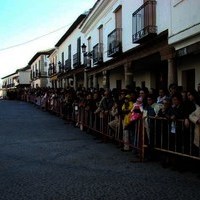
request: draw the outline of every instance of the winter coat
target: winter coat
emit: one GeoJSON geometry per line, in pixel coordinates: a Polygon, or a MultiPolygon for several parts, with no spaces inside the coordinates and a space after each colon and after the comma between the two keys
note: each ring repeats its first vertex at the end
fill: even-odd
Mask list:
{"type": "Polygon", "coordinates": [[[189,119],[195,124],[194,135],[194,144],[198,147],[200,147],[200,124],[197,123],[197,122],[200,118],[200,108],[199,106],[196,110],[189,115],[189,119]]]}

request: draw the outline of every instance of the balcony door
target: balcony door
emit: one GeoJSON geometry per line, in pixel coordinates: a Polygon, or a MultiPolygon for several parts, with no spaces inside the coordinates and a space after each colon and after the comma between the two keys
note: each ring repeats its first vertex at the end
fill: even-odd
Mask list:
{"type": "Polygon", "coordinates": [[[190,90],[195,88],[195,69],[189,69],[191,70],[186,70],[182,71],[182,84],[183,88],[187,89],[185,90],[190,90]]]}
{"type": "Polygon", "coordinates": [[[71,55],[72,57],[71,50],[71,45],[69,45],[68,48],[68,67],[67,65],[68,69],[71,69],[71,55]]]}
{"type": "Polygon", "coordinates": [[[102,24],[99,28],[99,37],[98,52],[97,53],[98,61],[103,61],[103,26],[102,24]]]}

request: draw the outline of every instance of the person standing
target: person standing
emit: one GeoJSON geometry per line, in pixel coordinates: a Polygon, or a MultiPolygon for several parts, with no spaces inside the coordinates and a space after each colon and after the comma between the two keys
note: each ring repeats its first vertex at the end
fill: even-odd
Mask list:
{"type": "Polygon", "coordinates": [[[194,143],[193,152],[195,155],[196,156],[200,156],[199,154],[200,148],[200,107],[197,107],[195,111],[190,114],[189,117],[190,121],[195,124],[194,134],[193,145],[194,143]]]}
{"type": "Polygon", "coordinates": [[[123,141],[124,145],[122,151],[129,151],[130,149],[129,132],[130,120],[130,116],[131,112],[130,112],[133,107],[133,103],[131,99],[131,96],[130,95],[126,95],[124,100],[124,104],[122,106],[123,123],[123,141]]]}

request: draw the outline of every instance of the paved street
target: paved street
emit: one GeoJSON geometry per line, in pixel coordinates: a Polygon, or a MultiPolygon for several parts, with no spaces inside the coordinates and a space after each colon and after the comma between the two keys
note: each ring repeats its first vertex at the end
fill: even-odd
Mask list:
{"type": "Polygon", "coordinates": [[[0,101],[0,200],[103,200],[122,200],[126,199],[133,200],[176,200],[200,200],[200,179],[194,174],[190,172],[182,173],[162,168],[160,164],[155,162],[135,163],[129,163],[133,154],[121,152],[114,144],[108,143],[98,143],[93,136],[79,130],[70,125],[64,124],[63,120],[47,112],[42,111],[30,104],[24,102],[12,101],[0,101]]]}

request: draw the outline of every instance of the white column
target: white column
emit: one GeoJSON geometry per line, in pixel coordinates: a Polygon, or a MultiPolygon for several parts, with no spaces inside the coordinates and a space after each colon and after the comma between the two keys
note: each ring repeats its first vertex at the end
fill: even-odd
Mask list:
{"type": "Polygon", "coordinates": [[[131,85],[133,81],[133,74],[131,66],[131,62],[127,62],[124,66],[124,70],[125,74],[124,73],[125,77],[125,88],[127,85],[131,85]]]}

